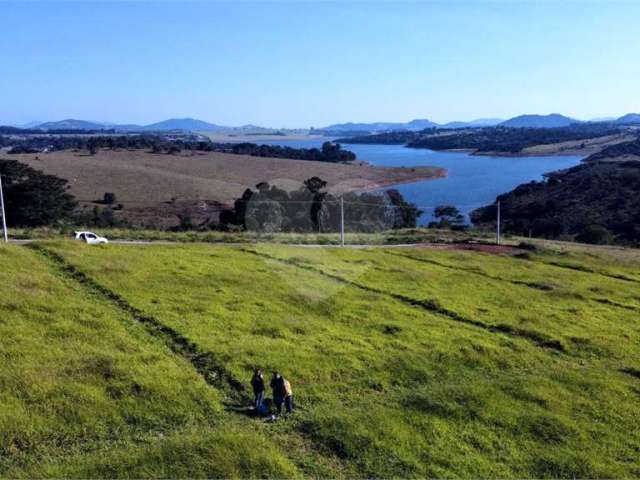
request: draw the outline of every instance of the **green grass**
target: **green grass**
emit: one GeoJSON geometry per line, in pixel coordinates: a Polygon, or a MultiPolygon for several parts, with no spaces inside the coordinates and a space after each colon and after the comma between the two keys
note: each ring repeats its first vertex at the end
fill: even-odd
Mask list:
{"type": "MultiPolygon", "coordinates": [[[[127,240],[196,243],[262,243],[340,245],[340,237],[339,233],[321,233],[317,234],[301,233],[267,233],[247,231],[237,232],[203,231],[185,231],[181,232],[136,228],[89,228],[94,232],[111,240],[127,240]]],[[[415,229],[392,230],[375,233],[346,233],[344,241],[348,244],[392,245],[425,242],[461,242],[473,240],[491,242],[494,238],[493,233],[473,230],[462,232],[437,229],[417,228],[415,229]]],[[[27,239],[51,240],[71,238],[74,231],[85,229],[80,227],[50,228],[45,227],[34,229],[13,229],[9,230],[10,238],[18,240],[27,239]]]]}
{"type": "Polygon", "coordinates": [[[296,474],[296,468],[264,438],[253,434],[253,429],[225,411],[220,393],[208,387],[188,363],[173,354],[121,311],[94,295],[88,294],[83,286],[58,274],[40,255],[24,248],[2,246],[0,252],[3,268],[0,272],[0,339],[0,386],[0,476],[5,477],[90,477],[139,476],[170,477],[191,475],[212,476],[251,476],[263,471],[276,476],[296,474]]]}
{"type": "Polygon", "coordinates": [[[257,244],[240,247],[200,245],[108,246],[92,247],[72,242],[42,243],[53,255],[24,247],[2,247],[0,254],[9,269],[0,273],[3,284],[12,285],[0,293],[2,345],[2,399],[0,438],[13,440],[16,451],[5,448],[0,461],[0,476],[151,477],[183,476],[458,477],[636,477],[640,475],[640,284],[639,263],[592,250],[567,252],[541,251],[514,256],[431,249],[325,249],[257,244]],[[291,380],[298,409],[293,417],[272,424],[253,419],[237,411],[250,395],[234,385],[247,383],[254,366],[280,370],[291,380]],[[203,356],[211,360],[203,368],[196,359],[203,356]]]}

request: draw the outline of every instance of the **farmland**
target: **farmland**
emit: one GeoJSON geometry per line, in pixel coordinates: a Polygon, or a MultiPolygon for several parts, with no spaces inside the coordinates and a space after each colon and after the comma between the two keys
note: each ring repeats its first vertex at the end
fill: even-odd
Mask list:
{"type": "Polygon", "coordinates": [[[91,247],[63,241],[44,241],[31,246],[1,246],[0,329],[4,340],[1,344],[0,476],[147,477],[203,476],[442,477],[636,477],[640,475],[640,260],[633,250],[554,249],[494,254],[453,249],[403,248],[337,249],[258,244],[235,247],[198,244],[91,247]],[[255,366],[280,370],[291,380],[298,408],[293,416],[269,424],[247,415],[249,377],[255,366]]]}
{"type": "Polygon", "coordinates": [[[97,203],[106,192],[113,192],[124,207],[121,213],[124,217],[142,222],[149,220],[158,225],[158,218],[169,217],[175,222],[174,213],[195,208],[194,216],[209,216],[221,205],[228,205],[241,196],[244,190],[266,181],[288,190],[300,188],[303,181],[312,176],[318,176],[328,182],[328,190],[333,193],[372,189],[395,184],[440,177],[445,173],[442,169],[433,167],[375,167],[358,162],[343,164],[275,158],[263,158],[214,152],[192,152],[172,155],[151,153],[140,150],[100,150],[93,156],[86,152],[67,150],[38,155],[30,154],[11,155],[11,158],[27,164],[36,169],[69,180],[70,192],[85,204],[97,203]]]}

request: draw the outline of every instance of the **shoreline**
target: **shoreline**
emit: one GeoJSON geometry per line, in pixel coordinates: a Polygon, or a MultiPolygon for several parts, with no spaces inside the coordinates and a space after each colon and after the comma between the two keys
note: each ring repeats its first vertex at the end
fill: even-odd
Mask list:
{"type": "MultiPolygon", "coordinates": [[[[536,152],[531,150],[527,151],[526,149],[520,152],[486,151],[481,152],[475,149],[449,149],[435,150],[426,148],[412,147],[405,146],[405,148],[413,148],[419,150],[427,150],[442,153],[465,153],[471,156],[486,156],[493,157],[516,158],[539,157],[570,156],[581,156],[585,158],[598,150],[596,149],[579,149],[571,150],[567,149],[563,150],[545,151],[536,152]]],[[[533,147],[526,147],[529,148],[535,148],[541,146],[535,146],[533,147]]]]}
{"type": "Polygon", "coordinates": [[[489,152],[477,152],[477,151],[470,154],[474,156],[485,156],[509,158],[517,158],[540,157],[574,156],[585,157],[589,155],[583,151],[569,151],[547,152],[518,152],[514,153],[510,152],[497,152],[493,151],[489,152]]]}
{"type": "Polygon", "coordinates": [[[447,177],[447,171],[441,167],[431,166],[400,167],[378,166],[359,160],[346,163],[336,163],[251,156],[212,152],[171,155],[150,153],[144,150],[126,151],[101,150],[92,156],[70,150],[42,154],[22,154],[5,156],[45,172],[68,180],[71,193],[81,201],[100,200],[106,191],[115,193],[119,203],[125,205],[125,212],[134,210],[157,211],[171,210],[168,201],[178,202],[187,201],[199,202],[204,199],[230,205],[242,195],[243,191],[265,181],[289,190],[300,189],[304,180],[317,175],[329,184],[327,190],[333,193],[367,191],[447,177]]]}
{"type": "MultiPolygon", "coordinates": [[[[338,193],[351,193],[370,192],[382,189],[424,181],[442,179],[448,177],[448,170],[441,167],[436,167],[426,166],[424,167],[389,167],[392,168],[428,168],[436,171],[431,174],[424,173],[416,175],[409,178],[401,179],[394,179],[390,178],[376,182],[372,182],[370,185],[338,193]]],[[[370,165],[372,169],[390,168],[388,167],[381,167],[370,165]]]]}

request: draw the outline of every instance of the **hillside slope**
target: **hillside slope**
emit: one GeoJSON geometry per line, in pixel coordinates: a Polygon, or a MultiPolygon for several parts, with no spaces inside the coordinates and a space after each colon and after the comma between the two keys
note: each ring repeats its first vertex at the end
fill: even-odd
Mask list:
{"type": "MultiPolygon", "coordinates": [[[[636,317],[640,308],[638,263],[596,253],[499,255],[431,249],[311,249],[258,245],[241,248],[206,246],[110,246],[94,248],[70,242],[42,244],[48,255],[12,247],[0,251],[10,269],[12,291],[2,293],[1,316],[14,315],[0,326],[13,362],[2,374],[16,383],[47,364],[45,397],[39,383],[30,395],[31,406],[54,420],[67,416],[68,427],[85,432],[86,441],[109,436],[108,426],[121,408],[135,412],[122,431],[125,439],[130,429],[147,429],[149,434],[136,437],[136,444],[118,443],[118,450],[90,450],[96,455],[48,457],[56,469],[36,466],[44,451],[57,453],[54,427],[22,415],[20,428],[6,419],[0,426],[4,440],[21,431],[43,431],[41,439],[20,440],[0,464],[1,476],[114,476],[237,476],[412,477],[636,477],[640,472],[636,454],[640,446],[640,335],[636,317]],[[242,405],[249,403],[248,379],[254,366],[280,370],[291,380],[298,409],[290,419],[269,424],[244,415],[242,405]],[[65,387],[66,396],[83,406],[86,416],[60,410],[46,398],[55,398],[69,376],[79,382],[65,387]],[[162,343],[144,324],[157,324],[174,334],[162,343]],[[141,370],[133,353],[144,348],[154,350],[141,370]],[[92,368],[95,354],[130,359],[127,364],[102,360],[92,368]],[[83,375],[92,375],[96,391],[88,398],[83,375]],[[196,434],[173,435],[186,421],[196,434]],[[39,336],[16,328],[28,323],[41,330],[39,336]],[[182,337],[192,345],[185,351],[171,347],[182,337]],[[75,349],[56,347],[71,334],[75,349]],[[18,272],[25,270],[39,275],[36,282],[18,272]],[[155,369],[172,372],[169,380],[157,375],[155,369]],[[44,329],[37,319],[56,318],[44,329]],[[110,348],[112,335],[123,337],[110,348]],[[65,304],[50,301],[61,294],[65,304]],[[74,360],[86,348],[92,353],[74,360]],[[41,361],[52,354],[57,362],[41,361]],[[249,440],[244,431],[256,432],[249,440]]],[[[6,392],[11,406],[24,400],[6,392]]]]}
{"type": "Polygon", "coordinates": [[[140,150],[100,150],[94,155],[66,150],[43,155],[25,154],[11,155],[10,158],[27,164],[34,168],[69,180],[72,194],[85,204],[102,198],[105,192],[113,192],[125,209],[120,213],[135,222],[163,225],[156,220],[165,217],[175,223],[175,213],[190,211],[195,222],[216,214],[220,204],[230,204],[246,190],[264,181],[290,189],[298,189],[307,178],[318,176],[327,181],[332,193],[378,188],[390,185],[443,176],[445,171],[436,167],[377,167],[358,163],[346,164],[241,155],[212,152],[185,153],[173,155],[155,154],[140,150]]]}
{"type": "Polygon", "coordinates": [[[190,476],[245,477],[263,469],[274,477],[296,475],[296,467],[251,426],[240,423],[223,408],[223,391],[207,384],[183,357],[174,353],[160,335],[151,333],[142,322],[137,322],[130,313],[102,298],[84,281],[79,281],[53,261],[40,253],[21,247],[0,245],[0,255],[5,265],[0,272],[0,355],[4,360],[0,368],[0,478],[186,477],[190,476]]]}
{"type": "MultiPolygon", "coordinates": [[[[550,173],[545,181],[522,184],[510,192],[499,195],[504,231],[526,236],[530,233],[536,237],[568,239],[574,238],[591,243],[614,243],[632,245],[640,245],[640,161],[599,162],[591,161],[566,170],[550,173]]],[[[479,209],[472,213],[473,222],[481,225],[494,224],[496,216],[496,206],[492,205],[479,209]]],[[[629,148],[614,146],[609,148],[616,151],[629,152],[629,148]]]]}
{"type": "Polygon", "coordinates": [[[552,128],[565,127],[579,122],[580,121],[558,114],[550,114],[548,115],[523,115],[509,119],[499,124],[501,127],[518,128],[552,128]]]}

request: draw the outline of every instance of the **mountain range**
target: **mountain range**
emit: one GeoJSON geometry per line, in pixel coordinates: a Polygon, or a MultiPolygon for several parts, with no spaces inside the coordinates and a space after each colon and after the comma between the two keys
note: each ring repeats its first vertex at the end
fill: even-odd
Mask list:
{"type": "Polygon", "coordinates": [[[352,122],[330,125],[318,130],[340,133],[347,132],[382,132],[398,130],[415,131],[419,131],[428,128],[463,128],[487,126],[493,126],[498,124],[504,120],[500,119],[479,119],[468,122],[450,122],[445,124],[441,124],[425,119],[416,119],[405,123],[397,122],[352,123],[352,122]]]}
{"type": "MultiPolygon", "coordinates": [[[[533,114],[517,116],[507,120],[491,118],[481,119],[465,122],[456,121],[443,124],[439,124],[426,119],[412,121],[405,123],[390,123],[386,122],[366,123],[346,123],[327,126],[321,130],[329,132],[344,133],[348,132],[379,133],[397,130],[417,131],[432,127],[457,129],[464,128],[472,128],[498,126],[510,128],[557,128],[579,123],[588,123],[580,120],[555,113],[547,115],[537,115],[533,114]]],[[[640,124],[640,114],[631,113],[619,118],[606,118],[589,120],[593,123],[599,122],[621,124],[640,124]]]]}
{"type": "Polygon", "coordinates": [[[207,131],[209,132],[227,130],[233,128],[221,126],[200,120],[189,118],[182,118],[178,119],[170,119],[147,125],[125,124],[118,124],[71,119],[37,124],[30,124],[28,128],[35,128],[45,130],[65,129],[78,130],[93,130],[112,129],[118,131],[167,131],[176,130],[199,131],[207,131]]]}
{"type": "MultiPolygon", "coordinates": [[[[417,119],[406,122],[340,123],[314,130],[330,133],[344,134],[348,132],[365,133],[377,133],[402,130],[411,131],[419,131],[428,128],[472,128],[498,126],[514,128],[556,128],[585,122],[559,114],[548,115],[522,115],[506,120],[491,118],[478,119],[470,121],[457,121],[441,124],[425,119],[417,119]]],[[[174,118],[147,125],[125,124],[119,124],[72,119],[50,122],[32,122],[22,125],[15,125],[15,127],[48,130],[64,129],[69,130],[99,130],[108,129],[120,132],[148,132],[171,131],[175,130],[201,132],[220,132],[269,133],[283,130],[262,127],[254,125],[246,125],[238,127],[224,126],[192,118],[174,118]]],[[[592,120],[590,122],[603,122],[621,124],[640,124],[640,113],[630,113],[617,119],[611,118],[592,120]]]]}

